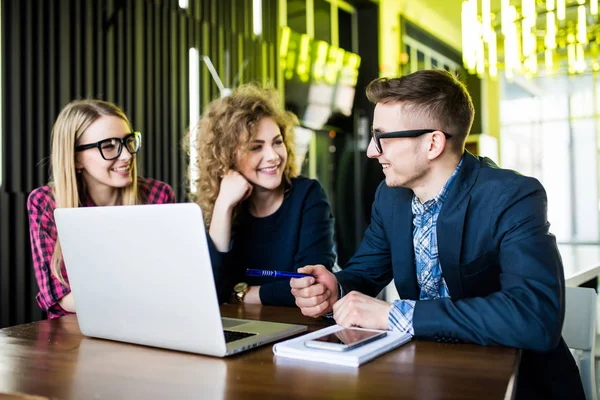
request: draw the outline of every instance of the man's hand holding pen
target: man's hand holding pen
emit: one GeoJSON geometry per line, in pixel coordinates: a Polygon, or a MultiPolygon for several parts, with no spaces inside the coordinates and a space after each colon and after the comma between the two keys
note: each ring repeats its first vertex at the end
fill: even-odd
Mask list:
{"type": "Polygon", "coordinates": [[[312,317],[318,317],[332,311],[333,305],[339,298],[338,282],[334,274],[333,274],[322,265],[309,265],[299,269],[298,272],[312,275],[312,277],[294,278],[290,280],[291,292],[296,297],[296,304],[301,310],[304,315],[312,317]]]}

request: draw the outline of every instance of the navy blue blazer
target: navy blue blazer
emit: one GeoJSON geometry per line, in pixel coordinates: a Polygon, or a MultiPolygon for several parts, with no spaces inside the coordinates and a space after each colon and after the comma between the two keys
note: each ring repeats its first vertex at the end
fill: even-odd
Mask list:
{"type": "MultiPolygon", "coordinates": [[[[498,167],[488,158],[479,158],[465,151],[463,165],[449,191],[437,221],[438,254],[442,270],[451,298],[416,302],[413,319],[415,337],[453,343],[468,342],[486,345],[501,345],[525,349],[541,354],[558,350],[571,378],[571,386],[579,377],[575,363],[560,337],[564,315],[564,271],[555,238],[549,231],[546,192],[538,180],[498,167]]],[[[372,210],[371,223],[359,248],[344,270],[336,275],[345,292],[356,290],[374,297],[393,279],[401,299],[419,300],[420,289],[417,282],[413,243],[412,191],[405,188],[389,188],[383,181],[378,188],[372,210]]],[[[566,374],[561,366],[560,373],[549,368],[548,374],[566,374]]]]}

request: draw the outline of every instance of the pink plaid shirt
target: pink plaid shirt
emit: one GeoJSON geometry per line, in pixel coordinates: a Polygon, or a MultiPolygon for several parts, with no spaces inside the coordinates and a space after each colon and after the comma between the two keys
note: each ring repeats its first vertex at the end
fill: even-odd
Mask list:
{"type": "MultiPolygon", "coordinates": [[[[57,238],[57,232],[53,213],[56,206],[50,186],[43,186],[32,191],[29,196],[27,204],[30,226],[30,235],[34,268],[37,281],[40,292],[35,297],[41,309],[47,312],[49,318],[56,318],[70,313],[63,309],[57,302],[71,291],[69,285],[63,285],[51,272],[51,260],[57,238]]],[[[171,187],[166,183],[151,179],[138,177],[138,187],[142,204],[161,204],[174,202],[174,193],[171,187]]],[[[96,206],[90,198],[84,198],[80,200],[85,207],[96,206]]],[[[64,262],[62,266],[63,275],[68,283],[64,262]]]]}

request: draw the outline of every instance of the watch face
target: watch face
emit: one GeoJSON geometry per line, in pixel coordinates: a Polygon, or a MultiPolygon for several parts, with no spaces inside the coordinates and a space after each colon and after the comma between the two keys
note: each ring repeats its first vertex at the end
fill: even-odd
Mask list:
{"type": "Polygon", "coordinates": [[[243,282],[236,284],[234,287],[234,292],[239,293],[237,292],[242,292],[247,289],[248,285],[246,284],[248,283],[243,282]]]}

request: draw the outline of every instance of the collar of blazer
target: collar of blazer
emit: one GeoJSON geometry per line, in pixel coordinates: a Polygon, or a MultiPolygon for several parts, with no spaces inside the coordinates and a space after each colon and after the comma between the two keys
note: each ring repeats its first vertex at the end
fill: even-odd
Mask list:
{"type": "MultiPolygon", "coordinates": [[[[450,188],[437,222],[438,253],[442,271],[452,298],[463,298],[463,289],[459,266],[462,244],[464,223],[470,200],[470,191],[476,180],[481,167],[481,163],[486,162],[465,151],[463,163],[459,172],[450,188]]],[[[402,190],[398,195],[393,217],[392,230],[393,234],[389,239],[391,247],[394,270],[394,277],[400,294],[405,298],[418,299],[420,291],[418,285],[414,268],[413,228],[411,203],[412,199],[412,191],[402,190]],[[412,268],[405,268],[411,264],[412,268]]]]}
{"type": "Polygon", "coordinates": [[[455,299],[464,297],[461,273],[459,268],[463,237],[464,224],[471,197],[470,192],[478,176],[481,167],[481,163],[487,161],[474,156],[465,150],[463,164],[448,194],[437,221],[438,254],[443,274],[451,296],[455,299]]]}

